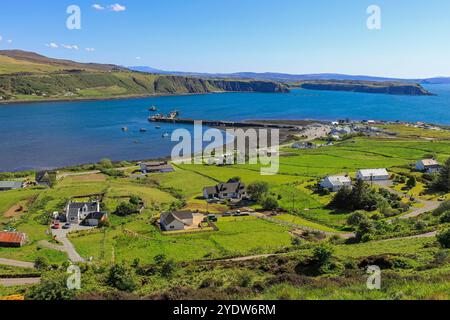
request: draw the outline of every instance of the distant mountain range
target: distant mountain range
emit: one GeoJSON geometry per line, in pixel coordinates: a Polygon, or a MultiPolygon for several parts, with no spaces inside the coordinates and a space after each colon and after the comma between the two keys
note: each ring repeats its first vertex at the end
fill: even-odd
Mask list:
{"type": "Polygon", "coordinates": [[[383,82],[386,81],[396,81],[426,84],[443,84],[450,83],[450,77],[440,77],[421,79],[407,79],[383,77],[377,77],[362,75],[353,75],[329,73],[315,74],[298,74],[272,73],[269,72],[265,73],[243,72],[233,73],[203,73],[191,72],[169,71],[162,70],[146,66],[130,66],[129,69],[135,71],[158,74],[185,76],[191,76],[207,78],[234,78],[245,79],[268,80],[284,82],[296,82],[310,80],[340,80],[363,81],[383,82]]]}

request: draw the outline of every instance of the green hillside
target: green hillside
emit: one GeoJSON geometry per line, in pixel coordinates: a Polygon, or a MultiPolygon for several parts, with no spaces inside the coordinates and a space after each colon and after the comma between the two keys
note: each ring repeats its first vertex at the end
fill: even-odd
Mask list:
{"type": "Polygon", "coordinates": [[[287,87],[279,83],[268,81],[202,79],[198,78],[150,74],[146,73],[133,72],[118,66],[94,64],[85,64],[64,60],[51,59],[32,53],[20,51],[0,51],[0,102],[36,101],[53,100],[91,99],[112,98],[134,96],[144,96],[160,94],[185,94],[236,91],[251,92],[288,92],[287,87]]]}

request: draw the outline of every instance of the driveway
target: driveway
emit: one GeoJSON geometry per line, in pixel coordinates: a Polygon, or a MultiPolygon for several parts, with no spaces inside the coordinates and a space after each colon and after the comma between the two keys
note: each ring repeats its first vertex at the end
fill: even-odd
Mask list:
{"type": "MultiPolygon", "coordinates": [[[[434,211],[436,209],[440,206],[440,202],[436,201],[429,201],[416,198],[417,202],[423,205],[422,207],[414,209],[413,211],[407,214],[398,217],[398,219],[407,219],[416,217],[428,212],[434,211]]],[[[386,189],[392,193],[399,195],[400,197],[404,197],[405,193],[396,190],[392,188],[390,184],[385,182],[379,181],[381,182],[376,182],[377,185],[381,187],[386,189]]],[[[388,220],[388,222],[392,222],[396,218],[388,220]]]]}
{"type": "Polygon", "coordinates": [[[34,268],[34,263],[7,259],[1,258],[0,259],[0,265],[13,266],[13,267],[28,268],[34,268]]]}
{"type": "Polygon", "coordinates": [[[42,241],[38,243],[50,249],[61,251],[59,252],[65,252],[68,256],[69,260],[74,263],[81,262],[86,262],[86,260],[80,256],[73,245],[67,237],[69,233],[77,231],[84,231],[93,229],[93,227],[88,227],[76,225],[72,225],[71,229],[65,230],[67,229],[52,229],[52,235],[56,237],[56,240],[60,242],[63,245],[58,245],[50,243],[47,241],[42,241]]]}

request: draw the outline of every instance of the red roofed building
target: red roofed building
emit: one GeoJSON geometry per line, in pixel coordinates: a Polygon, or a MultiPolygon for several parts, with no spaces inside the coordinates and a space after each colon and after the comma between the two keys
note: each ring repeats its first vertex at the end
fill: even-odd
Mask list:
{"type": "Polygon", "coordinates": [[[12,232],[0,232],[0,247],[20,247],[24,245],[26,241],[26,236],[24,233],[12,232]]]}

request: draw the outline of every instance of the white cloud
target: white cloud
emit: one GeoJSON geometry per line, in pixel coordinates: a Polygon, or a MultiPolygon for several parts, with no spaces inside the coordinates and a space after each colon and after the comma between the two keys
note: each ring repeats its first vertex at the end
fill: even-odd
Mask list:
{"type": "Polygon", "coordinates": [[[136,60],[141,60],[141,57],[139,55],[137,58],[136,56],[136,60]]]}
{"type": "Polygon", "coordinates": [[[1,35],[0,36],[0,43],[2,40],[3,39],[1,35]]]}
{"type": "Polygon", "coordinates": [[[63,48],[73,50],[71,49],[75,50],[79,50],[79,47],[76,45],[67,45],[63,44],[62,46],[63,48]]]}
{"type": "Polygon", "coordinates": [[[7,43],[11,44],[11,43],[14,41],[10,39],[6,41],[8,42],[7,43]]]}
{"type": "Polygon", "coordinates": [[[105,9],[102,5],[98,4],[93,4],[92,7],[93,8],[97,10],[103,10],[105,9]]]}
{"type": "Polygon", "coordinates": [[[45,45],[48,47],[53,48],[58,48],[59,46],[59,45],[53,42],[50,43],[45,45]]]}
{"type": "Polygon", "coordinates": [[[94,52],[95,50],[95,48],[85,48],[85,51],[90,52],[94,52]]]}
{"type": "Polygon", "coordinates": [[[111,10],[117,12],[125,11],[126,9],[126,7],[117,3],[116,4],[110,5],[109,8],[111,10]]]}

